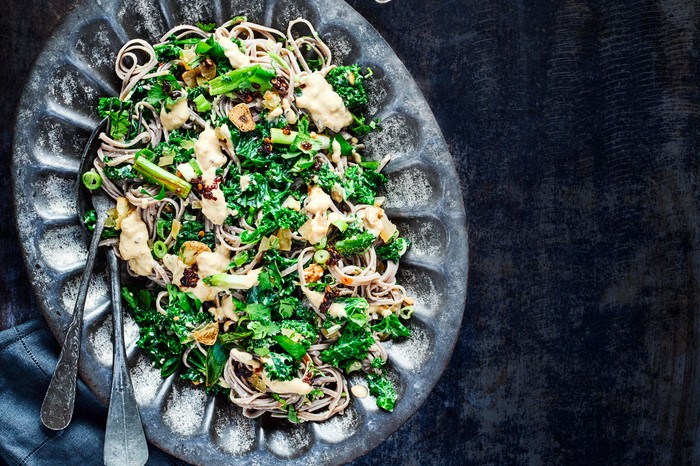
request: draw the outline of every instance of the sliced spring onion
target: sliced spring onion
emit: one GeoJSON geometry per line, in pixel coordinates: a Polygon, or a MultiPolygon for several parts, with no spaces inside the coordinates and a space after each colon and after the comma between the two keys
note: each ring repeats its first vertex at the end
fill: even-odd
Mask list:
{"type": "Polygon", "coordinates": [[[100,175],[94,170],[89,170],[91,171],[85,172],[82,176],[82,181],[85,187],[90,190],[93,191],[100,188],[102,184],[102,179],[100,175]]]}
{"type": "Polygon", "coordinates": [[[192,167],[194,171],[197,176],[202,176],[203,172],[200,167],[198,163],[195,159],[190,159],[188,163],[192,167]]]}
{"type": "Polygon", "coordinates": [[[166,244],[162,241],[156,241],[153,245],[152,251],[156,258],[160,259],[164,257],[167,253],[168,252],[168,248],[166,244]]]}
{"type": "Polygon", "coordinates": [[[287,62],[285,62],[283,58],[277,54],[273,52],[268,52],[268,55],[276,62],[286,70],[290,69],[290,68],[287,62]]]}
{"type": "Polygon", "coordinates": [[[330,257],[330,253],[326,250],[324,249],[320,249],[314,253],[313,259],[317,264],[321,264],[322,265],[326,263],[330,257]]]}
{"type": "Polygon", "coordinates": [[[403,319],[410,319],[414,311],[415,310],[413,306],[404,306],[406,307],[401,308],[399,312],[399,316],[403,319]]]}
{"type": "Polygon", "coordinates": [[[134,169],[143,175],[146,180],[159,185],[185,199],[189,194],[191,190],[191,184],[184,180],[156,165],[150,161],[145,157],[138,157],[134,163],[134,169]]]}
{"type": "MultiPolygon", "coordinates": [[[[271,143],[276,144],[291,145],[296,138],[298,133],[295,131],[289,131],[289,134],[285,134],[285,130],[278,128],[270,128],[271,143]]],[[[316,135],[311,137],[321,143],[320,149],[328,149],[330,146],[330,138],[324,135],[316,135]]]]}
{"type": "Polygon", "coordinates": [[[197,111],[201,112],[205,112],[211,109],[211,103],[203,96],[205,95],[200,94],[193,99],[193,101],[196,105],[197,111]]]}
{"type": "Polygon", "coordinates": [[[248,251],[241,251],[233,257],[232,262],[231,264],[235,266],[235,267],[239,267],[248,261],[249,257],[250,256],[248,251]]]}

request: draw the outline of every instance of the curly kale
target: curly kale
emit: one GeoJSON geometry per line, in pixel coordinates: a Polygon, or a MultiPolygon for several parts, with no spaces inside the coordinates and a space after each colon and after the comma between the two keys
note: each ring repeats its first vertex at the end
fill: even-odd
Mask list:
{"type": "Polygon", "coordinates": [[[362,327],[351,321],[346,326],[337,342],[321,353],[321,359],[326,363],[331,364],[336,367],[358,360],[363,360],[366,356],[369,348],[375,341],[371,333],[366,328],[362,327]]]}
{"type": "Polygon", "coordinates": [[[161,376],[166,377],[174,372],[179,365],[185,347],[181,342],[179,337],[170,330],[169,325],[171,321],[168,317],[161,314],[156,308],[156,297],[159,290],[140,290],[137,294],[124,287],[121,291],[122,296],[133,313],[135,322],[140,326],[140,337],[136,344],[143,349],[153,361],[156,366],[161,368],[161,376]]]}
{"type": "Polygon", "coordinates": [[[296,373],[296,365],[293,359],[288,355],[274,352],[270,352],[265,358],[264,365],[265,371],[271,380],[278,380],[285,381],[293,379],[296,373]]]}
{"type": "Polygon", "coordinates": [[[395,239],[388,244],[376,248],[377,255],[380,259],[385,260],[390,260],[394,262],[399,262],[400,259],[407,250],[410,245],[410,241],[404,238],[398,238],[395,239]]]}
{"type": "Polygon", "coordinates": [[[376,397],[377,406],[389,412],[393,411],[397,395],[392,383],[386,376],[377,374],[367,374],[366,379],[368,383],[369,391],[371,395],[376,397]]]}
{"type": "Polygon", "coordinates": [[[388,180],[386,176],[373,170],[363,170],[357,166],[350,166],[345,173],[345,181],[343,185],[347,197],[359,204],[373,205],[378,188],[388,180]]]}
{"type": "Polygon", "coordinates": [[[329,71],[326,76],[326,80],[330,83],[334,90],[342,99],[346,107],[351,109],[368,103],[367,94],[363,84],[364,78],[359,67],[357,64],[348,66],[339,66],[329,71]]]}

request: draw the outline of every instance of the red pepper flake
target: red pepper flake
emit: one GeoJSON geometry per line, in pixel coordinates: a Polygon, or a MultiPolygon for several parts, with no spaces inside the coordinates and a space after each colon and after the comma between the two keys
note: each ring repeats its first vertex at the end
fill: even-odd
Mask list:
{"type": "Polygon", "coordinates": [[[326,247],[327,251],[328,251],[330,256],[326,263],[327,266],[333,266],[338,264],[341,258],[341,256],[336,250],[331,247],[326,247]]]}
{"type": "Polygon", "coordinates": [[[327,312],[334,300],[339,294],[338,290],[328,285],[325,289],[324,293],[323,300],[319,307],[319,311],[323,313],[327,312]]]}
{"type": "Polygon", "coordinates": [[[184,270],[183,275],[180,282],[183,287],[187,287],[192,288],[196,287],[199,280],[198,272],[198,268],[197,264],[193,264],[193,265],[189,267],[184,270]]]}
{"type": "Polygon", "coordinates": [[[281,94],[285,94],[288,92],[289,88],[289,82],[286,78],[282,77],[275,77],[270,81],[273,86],[273,88],[281,94]]]}
{"type": "Polygon", "coordinates": [[[212,191],[217,188],[222,179],[221,177],[217,177],[213,185],[207,185],[202,182],[201,176],[192,180],[193,182],[193,190],[204,198],[211,200],[217,200],[217,198],[213,195],[212,191]]]}

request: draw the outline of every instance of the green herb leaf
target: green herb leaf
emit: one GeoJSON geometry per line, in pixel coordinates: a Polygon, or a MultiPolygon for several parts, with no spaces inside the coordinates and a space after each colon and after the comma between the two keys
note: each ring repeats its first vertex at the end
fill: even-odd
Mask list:
{"type": "Polygon", "coordinates": [[[397,395],[392,383],[386,376],[375,374],[367,374],[366,377],[368,384],[370,394],[376,397],[377,406],[387,411],[392,412],[397,398],[397,395]]]}
{"type": "Polygon", "coordinates": [[[228,352],[224,349],[222,344],[218,341],[208,349],[206,361],[206,386],[209,387],[217,383],[223,372],[226,362],[228,359],[228,352]]]}

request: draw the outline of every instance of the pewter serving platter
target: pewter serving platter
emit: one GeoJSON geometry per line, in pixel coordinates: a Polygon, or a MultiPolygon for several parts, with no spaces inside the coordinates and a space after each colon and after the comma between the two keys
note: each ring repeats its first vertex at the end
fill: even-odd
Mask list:
{"type": "MultiPolygon", "coordinates": [[[[394,413],[379,411],[373,398],[354,398],[345,414],[322,423],[294,425],[267,417],[249,421],[224,397],[212,397],[173,376],[164,380],[136,346],[138,327],[127,315],[125,332],[133,382],[149,441],[187,462],[198,464],[278,464],[288,462],[311,464],[338,464],[363,455],[398,429],[423,404],[447,363],[459,332],[465,301],[467,273],[467,238],[462,197],[452,159],[430,109],[407,70],[372,26],[342,0],[277,1],[273,0],[143,0],[131,1],[105,0],[80,3],[51,37],[33,69],[19,107],[14,143],[13,168],[17,221],[27,267],[42,310],[55,336],[62,342],[69,322],[89,240],[77,215],[76,184],[80,153],[91,131],[99,122],[95,110],[99,97],[118,94],[119,83],[112,69],[116,53],[127,40],[138,37],[153,42],[174,25],[202,21],[222,22],[238,14],[246,14],[250,20],[286,30],[288,21],[301,16],[311,21],[334,52],[334,63],[359,63],[374,70],[374,77],[368,80],[369,104],[366,112],[382,119],[383,131],[366,137],[367,155],[376,160],[390,153],[394,158],[385,171],[391,179],[385,190],[389,215],[413,245],[401,264],[398,279],[417,300],[409,341],[387,344],[390,377],[394,380],[399,396],[394,413]]],[[[80,375],[101,400],[107,401],[111,377],[112,354],[110,309],[106,271],[98,262],[87,299],[80,375]]],[[[365,382],[350,376],[350,385],[365,382]]]]}

